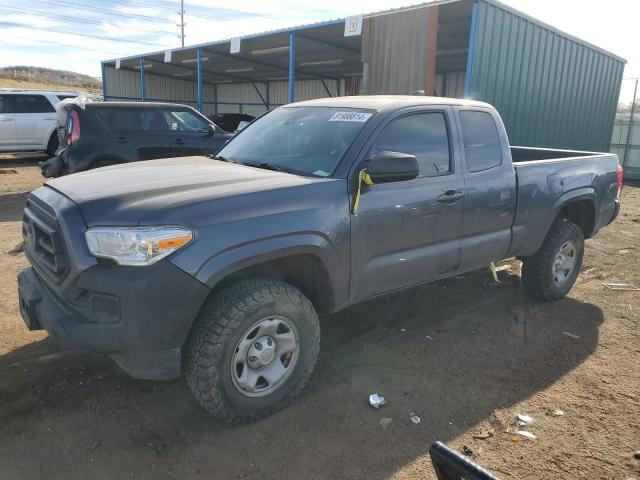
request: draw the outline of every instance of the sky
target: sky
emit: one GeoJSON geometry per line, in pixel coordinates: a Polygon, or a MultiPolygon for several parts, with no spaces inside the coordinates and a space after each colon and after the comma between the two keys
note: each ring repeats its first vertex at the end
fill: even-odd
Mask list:
{"type": "MultiPolygon", "coordinates": [[[[0,66],[27,65],[65,69],[100,77],[100,60],[123,57],[180,46],[179,31],[179,0],[24,0],[20,2],[0,0],[0,66]]],[[[415,4],[418,0],[277,0],[238,0],[234,2],[210,0],[185,0],[185,45],[195,44],[270,30],[415,4]]],[[[583,39],[627,59],[624,78],[640,77],[640,43],[634,40],[640,16],[640,0],[501,0],[507,4],[566,32],[583,39]]],[[[633,81],[624,81],[621,101],[631,101],[633,81]]]]}

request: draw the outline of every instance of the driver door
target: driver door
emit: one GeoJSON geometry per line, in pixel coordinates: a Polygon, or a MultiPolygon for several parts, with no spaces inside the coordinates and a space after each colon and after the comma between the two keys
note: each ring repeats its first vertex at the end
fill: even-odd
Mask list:
{"type": "Polygon", "coordinates": [[[453,274],[460,268],[463,219],[463,200],[465,188],[458,155],[450,140],[453,126],[451,110],[419,108],[397,115],[385,124],[374,137],[364,158],[370,158],[381,151],[396,151],[416,156],[420,173],[414,180],[366,186],[362,189],[358,212],[351,217],[351,300],[355,301],[453,274]]]}

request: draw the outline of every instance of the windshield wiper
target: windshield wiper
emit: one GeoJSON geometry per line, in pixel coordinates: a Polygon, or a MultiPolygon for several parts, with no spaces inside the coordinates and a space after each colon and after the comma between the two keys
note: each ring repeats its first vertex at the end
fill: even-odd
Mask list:
{"type": "Polygon", "coordinates": [[[250,162],[245,162],[244,165],[262,169],[275,171],[288,173],[292,174],[296,174],[293,170],[286,167],[281,166],[272,164],[265,162],[259,162],[261,163],[255,162],[256,163],[250,162]]]}
{"type": "Polygon", "coordinates": [[[232,163],[231,161],[223,156],[213,154],[209,154],[208,157],[212,159],[232,163]]]}

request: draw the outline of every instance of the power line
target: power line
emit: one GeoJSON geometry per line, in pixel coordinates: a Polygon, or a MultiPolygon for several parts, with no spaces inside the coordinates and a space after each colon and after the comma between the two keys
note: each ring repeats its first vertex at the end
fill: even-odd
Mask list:
{"type": "MultiPolygon", "coordinates": [[[[145,2],[141,0],[109,0],[113,3],[128,6],[134,6],[146,8],[150,8],[172,12],[175,10],[170,7],[166,7],[151,3],[145,2]]],[[[213,7],[226,12],[248,16],[257,16],[271,19],[274,17],[255,12],[247,12],[239,10],[231,9],[224,7],[213,7]]],[[[185,15],[198,16],[211,19],[229,21],[235,19],[227,17],[224,17],[196,12],[190,13],[185,12],[185,15]]]]}
{"type": "MultiPolygon", "coordinates": [[[[64,15],[41,12],[35,12],[30,10],[4,6],[5,5],[0,4],[0,9],[25,13],[44,17],[64,20],[70,22],[86,24],[102,25],[106,22],[87,18],[75,17],[64,15]]],[[[151,30],[141,29],[136,27],[136,31],[154,34],[176,35],[174,32],[158,30],[151,30]]]]}
{"type": "Polygon", "coordinates": [[[150,42],[122,39],[124,38],[115,38],[85,33],[71,32],[57,29],[42,27],[35,27],[30,25],[13,22],[0,21],[0,25],[12,27],[46,31],[63,34],[99,39],[116,42],[128,43],[132,43],[155,46],[167,47],[166,45],[150,42]]]}
{"type": "Polygon", "coordinates": [[[78,49],[90,51],[101,53],[106,53],[112,55],[119,55],[119,53],[109,51],[77,46],[63,43],[47,40],[36,39],[13,34],[11,36],[12,40],[14,38],[32,41],[42,43],[65,47],[78,49]]]}
{"type": "Polygon", "coordinates": [[[123,17],[133,19],[138,19],[166,23],[172,23],[172,20],[147,15],[137,14],[116,13],[111,10],[98,7],[78,2],[75,2],[59,0],[54,1],[48,0],[28,0],[32,2],[54,6],[56,7],[65,6],[103,14],[123,17]]]}
{"type": "Polygon", "coordinates": [[[136,7],[149,8],[166,11],[171,12],[175,12],[175,8],[169,7],[164,7],[156,4],[148,3],[143,2],[138,0],[134,1],[124,0],[110,0],[110,3],[113,3],[131,7],[136,7]]]}

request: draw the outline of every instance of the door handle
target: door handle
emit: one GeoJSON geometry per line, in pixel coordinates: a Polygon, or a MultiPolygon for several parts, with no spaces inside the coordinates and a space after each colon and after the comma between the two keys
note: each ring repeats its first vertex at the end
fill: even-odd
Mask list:
{"type": "Polygon", "coordinates": [[[182,145],[186,143],[185,140],[181,139],[176,139],[175,143],[179,145],[182,145]]]}
{"type": "Polygon", "coordinates": [[[118,138],[113,140],[114,143],[122,143],[120,144],[127,143],[129,141],[128,138],[124,137],[118,137],[118,138]]]}
{"type": "Polygon", "coordinates": [[[458,201],[464,197],[464,193],[461,191],[452,190],[448,190],[443,194],[437,197],[437,200],[442,203],[452,204],[458,201]]]}
{"type": "Polygon", "coordinates": [[[5,118],[7,119],[2,119],[2,122],[10,122],[14,120],[11,118],[5,118]]]}

